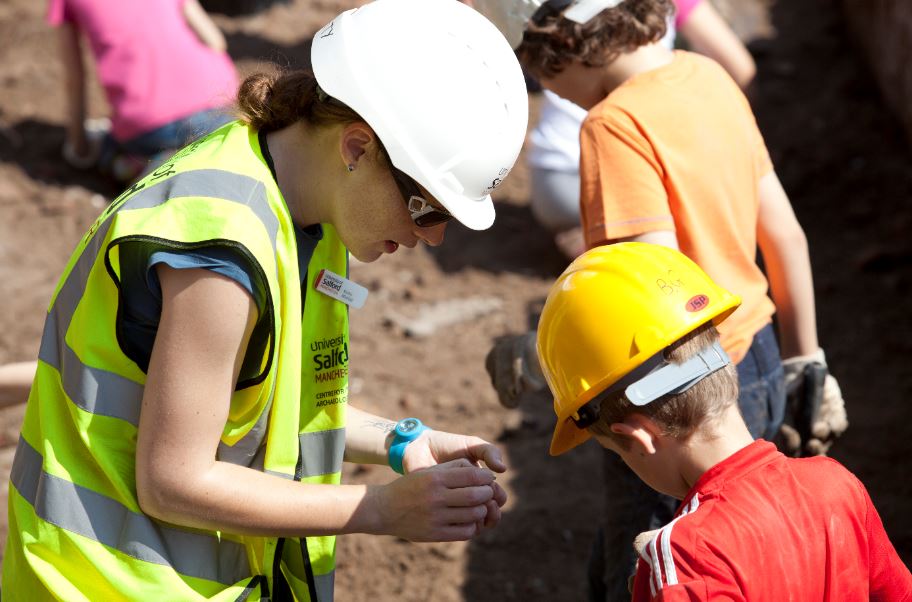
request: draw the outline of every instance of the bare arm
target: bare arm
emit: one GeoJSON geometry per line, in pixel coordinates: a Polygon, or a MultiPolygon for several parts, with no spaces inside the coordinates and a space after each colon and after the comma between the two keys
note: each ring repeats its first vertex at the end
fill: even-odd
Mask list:
{"type": "MultiPolygon", "coordinates": [[[[482,462],[490,469],[496,472],[503,472],[507,469],[498,448],[484,440],[477,437],[451,433],[434,429],[428,431],[408,446],[403,463],[409,472],[457,459],[464,458],[477,465],[482,462]]],[[[345,460],[349,462],[388,465],[388,452],[396,422],[349,406],[347,417],[345,460]]]]}
{"type": "Polygon", "coordinates": [[[714,59],[725,69],[742,89],[750,84],[756,73],[756,65],[752,56],[739,38],[708,0],[703,0],[696,5],[678,31],[687,41],[694,51],[714,59]]]}
{"type": "Polygon", "coordinates": [[[0,366],[0,408],[19,403],[23,403],[27,400],[37,367],[37,361],[27,361],[7,364],[0,366]]]}
{"type": "Polygon", "coordinates": [[[64,70],[66,103],[67,101],[67,137],[77,154],[81,156],[88,153],[88,144],[84,124],[86,113],[86,78],[82,55],[82,49],[79,32],[72,24],[64,23],[58,29],[59,52],[64,70]]]}
{"type": "Polygon", "coordinates": [[[814,355],[818,349],[813,281],[806,236],[795,215],[789,200],[775,172],[769,172],[759,183],[759,205],[758,242],[764,261],[770,285],[771,294],[776,307],[779,326],[781,355],[785,358],[814,355]]]}
{"type": "Polygon", "coordinates": [[[216,451],[227,417],[232,391],[256,316],[253,298],[235,282],[204,270],[175,270],[161,265],[157,268],[162,288],[163,312],[150,363],[138,433],[136,459],[137,496],[144,513],[180,525],[245,534],[299,536],[358,532],[395,534],[412,540],[451,540],[472,537],[487,514],[486,504],[493,498],[492,474],[463,460],[410,475],[383,486],[303,484],[216,460],[216,451]]]}
{"type": "Polygon", "coordinates": [[[653,244],[657,244],[672,248],[679,251],[679,247],[675,232],[670,230],[657,230],[648,232],[638,235],[610,241],[614,243],[621,242],[641,242],[653,244]]]}
{"type": "Polygon", "coordinates": [[[198,0],[186,0],[183,6],[183,14],[187,23],[194,32],[200,41],[205,45],[214,50],[222,52],[227,49],[227,44],[224,36],[217,26],[199,3],[198,0]]]}
{"type": "Polygon", "coordinates": [[[377,416],[349,405],[347,409],[346,424],[346,446],[344,458],[347,462],[388,465],[387,455],[390,442],[390,436],[395,426],[395,421],[377,416]]]}

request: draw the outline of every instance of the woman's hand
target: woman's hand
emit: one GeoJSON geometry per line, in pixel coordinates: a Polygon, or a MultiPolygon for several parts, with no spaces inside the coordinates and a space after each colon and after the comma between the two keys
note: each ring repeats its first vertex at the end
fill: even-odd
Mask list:
{"type": "Polygon", "coordinates": [[[456,541],[470,539],[484,529],[494,526],[500,520],[500,507],[506,499],[505,492],[495,483],[493,472],[475,465],[467,459],[462,458],[418,469],[386,485],[372,489],[371,495],[377,505],[379,525],[378,532],[397,536],[412,541],[456,541]],[[502,501],[497,501],[498,491],[502,496],[502,501]]]}
{"type": "Polygon", "coordinates": [[[499,473],[505,472],[506,468],[500,451],[497,447],[478,437],[461,435],[428,429],[407,446],[403,459],[403,466],[408,473],[413,471],[461,458],[469,460],[472,464],[477,465],[482,462],[493,471],[499,473]]]}
{"type": "MultiPolygon", "coordinates": [[[[481,466],[482,461],[490,470],[502,474],[507,470],[500,450],[492,444],[478,437],[461,435],[428,429],[408,445],[403,458],[403,466],[407,474],[438,465],[460,459],[466,460],[474,466],[481,466]]],[[[482,528],[493,528],[501,519],[501,509],[507,500],[506,491],[492,479],[491,483],[492,497],[486,504],[487,514],[478,527],[482,528]]]]}

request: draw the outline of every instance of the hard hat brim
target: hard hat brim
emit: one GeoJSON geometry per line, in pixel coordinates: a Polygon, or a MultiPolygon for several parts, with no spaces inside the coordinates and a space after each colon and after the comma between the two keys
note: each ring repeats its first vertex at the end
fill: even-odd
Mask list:
{"type": "Polygon", "coordinates": [[[495,220],[495,210],[491,196],[489,195],[478,201],[473,201],[470,206],[466,202],[452,203],[448,208],[446,202],[439,196],[435,196],[460,223],[473,230],[479,231],[488,229],[492,226],[495,220]]]}
{"type": "Polygon", "coordinates": [[[489,194],[478,200],[470,200],[446,190],[435,191],[429,188],[428,190],[460,223],[473,230],[479,231],[489,229],[495,221],[495,210],[492,198],[489,194]]]}
{"type": "MultiPolygon", "coordinates": [[[[587,429],[579,429],[569,415],[558,415],[549,452],[553,456],[557,456],[572,450],[592,437],[587,429]]],[[[710,322],[716,326],[729,317],[741,305],[741,297],[730,294],[715,309],[714,313],[707,316],[705,320],[689,325],[674,332],[669,337],[670,342],[676,341],[703,324],[710,322]]],[[[634,357],[631,361],[595,384],[581,395],[571,406],[576,408],[580,408],[634,369],[639,364],[634,357]]],[[[640,355],[650,357],[666,346],[658,343],[642,350],[640,355]]],[[[563,406],[555,398],[554,403],[555,408],[563,406]]]]}
{"type": "Polygon", "coordinates": [[[571,418],[565,418],[557,422],[553,434],[549,452],[550,456],[559,456],[577,447],[590,439],[591,435],[587,429],[582,429],[578,428],[571,418]]]}

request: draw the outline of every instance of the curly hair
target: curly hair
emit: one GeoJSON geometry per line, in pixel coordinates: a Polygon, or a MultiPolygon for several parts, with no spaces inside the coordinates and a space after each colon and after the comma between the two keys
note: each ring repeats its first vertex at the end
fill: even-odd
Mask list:
{"type": "Polygon", "coordinates": [[[672,0],[626,0],[615,7],[604,10],[585,24],[576,23],[559,15],[548,16],[536,22],[530,21],[524,33],[523,40],[516,52],[523,65],[536,77],[553,77],[573,62],[580,62],[589,67],[601,67],[613,61],[620,54],[661,40],[667,29],[667,20],[674,10],[672,0]]]}

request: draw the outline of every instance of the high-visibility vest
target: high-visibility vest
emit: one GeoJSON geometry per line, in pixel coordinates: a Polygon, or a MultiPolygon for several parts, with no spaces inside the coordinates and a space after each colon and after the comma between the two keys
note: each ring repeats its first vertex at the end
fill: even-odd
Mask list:
{"type": "MultiPolygon", "coordinates": [[[[265,313],[272,330],[256,375],[237,384],[218,449],[218,459],[308,483],[339,483],[344,449],[347,396],[348,332],[347,306],[310,288],[303,308],[295,235],[291,216],[264,159],[255,131],[234,122],[189,146],[115,200],[90,229],[73,254],[50,302],[34,381],[11,474],[9,493],[9,533],[3,565],[3,600],[233,600],[262,599],[290,589],[298,600],[325,602],[333,599],[334,537],[280,539],[189,529],[161,522],[143,513],[137,500],[134,470],[137,430],[146,375],[120,348],[117,329],[120,245],[145,240],[178,250],[223,245],[245,255],[267,285],[265,313]]],[[[323,268],[345,275],[348,253],[331,226],[326,226],[308,267],[308,284],[323,268]]]]}

